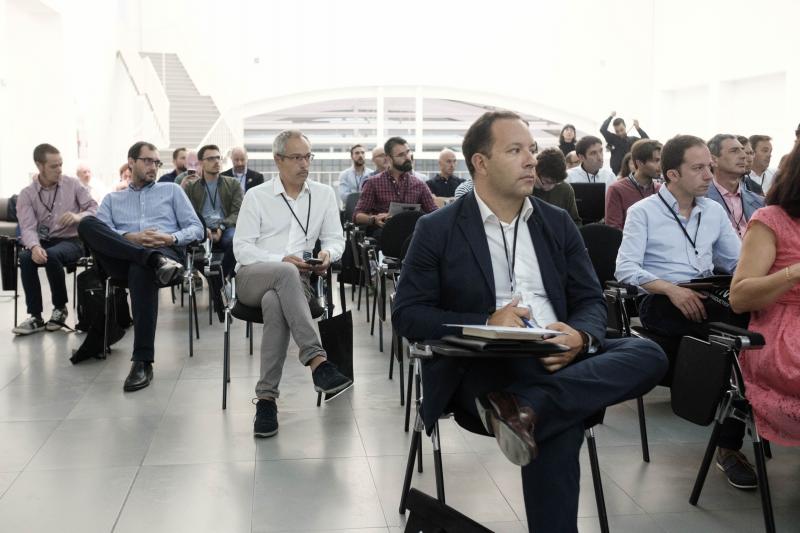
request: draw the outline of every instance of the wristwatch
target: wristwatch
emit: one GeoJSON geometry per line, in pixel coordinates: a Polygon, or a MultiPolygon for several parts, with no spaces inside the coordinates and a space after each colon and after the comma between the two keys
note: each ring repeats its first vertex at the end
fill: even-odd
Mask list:
{"type": "Polygon", "coordinates": [[[581,349],[581,354],[592,354],[596,353],[599,347],[597,342],[595,338],[591,335],[584,331],[579,331],[579,333],[583,341],[583,345],[581,349]]]}
{"type": "Polygon", "coordinates": [[[370,226],[374,226],[376,223],[376,217],[375,215],[371,215],[369,218],[369,224],[370,226]]]}
{"type": "Polygon", "coordinates": [[[171,244],[176,245],[178,241],[178,240],[177,236],[174,234],[172,234],[173,243],[171,244]]]}

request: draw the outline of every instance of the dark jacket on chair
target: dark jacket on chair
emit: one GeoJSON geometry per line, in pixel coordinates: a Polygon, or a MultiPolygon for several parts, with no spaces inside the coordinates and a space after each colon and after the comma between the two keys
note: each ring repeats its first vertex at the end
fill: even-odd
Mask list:
{"type": "MultiPolygon", "coordinates": [[[[484,324],[495,310],[495,287],[490,254],[483,223],[474,193],[470,192],[444,208],[422,217],[417,223],[411,244],[404,261],[391,318],[400,335],[414,341],[437,339],[449,333],[460,333],[442,324],[484,324]]],[[[601,342],[605,339],[606,309],[601,288],[578,230],[566,211],[531,196],[534,209],[527,223],[548,297],[559,320],[588,333],[601,342]]],[[[446,411],[451,398],[459,384],[461,370],[457,359],[437,357],[425,363],[423,375],[425,398],[422,411],[426,428],[432,428],[439,415],[446,411]]]]}
{"type": "MultiPolygon", "coordinates": [[[[248,168],[246,169],[245,188],[245,192],[246,192],[253,187],[264,183],[264,178],[263,174],[248,168]]],[[[224,176],[235,177],[233,171],[233,167],[222,172],[221,175],[224,176]]]]}
{"type": "MultiPolygon", "coordinates": [[[[226,176],[218,175],[218,192],[223,212],[225,217],[221,223],[226,227],[235,227],[243,199],[243,195],[238,179],[226,176]]],[[[202,213],[207,191],[204,185],[204,180],[201,178],[186,186],[186,193],[193,206],[198,213],[202,213]]]]}

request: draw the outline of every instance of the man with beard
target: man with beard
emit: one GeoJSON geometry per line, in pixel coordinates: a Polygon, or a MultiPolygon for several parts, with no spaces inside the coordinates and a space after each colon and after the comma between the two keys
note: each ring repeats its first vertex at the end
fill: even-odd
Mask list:
{"type": "Polygon", "coordinates": [[[365,166],[365,150],[362,145],[356,144],[350,148],[350,155],[352,162],[352,166],[339,174],[339,194],[343,205],[346,202],[347,196],[352,193],[361,191],[365,180],[372,174],[372,170],[365,166]]]}
{"type": "Polygon", "coordinates": [[[567,183],[605,183],[607,186],[616,181],[616,175],[607,168],[603,168],[603,146],[602,142],[599,138],[592,136],[584,136],[578,142],[576,146],[576,152],[580,161],[579,165],[568,170],[567,177],[567,183]]]}
{"type": "Polygon", "coordinates": [[[245,193],[252,188],[264,182],[264,175],[247,167],[248,159],[246,150],[241,147],[236,147],[231,150],[232,168],[221,173],[222,176],[227,176],[236,178],[240,184],[242,192],[245,193]]]}
{"type": "Polygon", "coordinates": [[[631,150],[632,158],[636,167],[635,173],[611,184],[607,187],[605,206],[605,224],[623,230],[628,209],[635,203],[657,192],[658,187],[654,182],[660,175],[661,143],[655,140],[642,139],[635,142],[631,150]]]}
{"type": "Polygon", "coordinates": [[[179,147],[173,151],[172,157],[173,161],[173,169],[172,171],[161,176],[158,180],[158,182],[175,182],[177,176],[186,171],[187,149],[184,147],[179,147]]]}
{"type": "Polygon", "coordinates": [[[131,185],[126,190],[110,193],[105,197],[95,217],[85,217],[78,226],[78,233],[91,249],[104,272],[113,278],[127,280],[130,293],[134,326],[134,339],[131,369],[124,385],[124,391],[135,391],[148,386],[153,378],[154,342],[158,311],[157,294],[159,287],[171,285],[181,277],[184,269],[181,263],[187,243],[203,239],[203,228],[188,198],[175,183],[155,183],[157,170],[161,165],[156,147],[149,143],[139,141],[128,150],[128,164],[132,170],[131,185]]]}
{"type": "Polygon", "coordinates": [[[741,240],[743,238],[749,219],[756,210],[764,206],[764,198],[742,186],[741,179],[746,169],[746,154],[743,147],[734,135],[726,134],[717,134],[707,143],[714,163],[714,178],[706,196],[720,204],[724,208],[734,230],[741,240]]]}
{"type": "Polygon", "coordinates": [[[379,239],[380,231],[389,217],[388,211],[392,202],[412,204],[419,204],[425,213],[429,213],[437,209],[432,195],[426,184],[413,175],[413,161],[410,148],[406,140],[400,137],[392,137],[385,142],[384,149],[390,161],[390,169],[374,176],[364,183],[362,194],[354,212],[354,223],[368,225],[368,233],[379,239]]]}

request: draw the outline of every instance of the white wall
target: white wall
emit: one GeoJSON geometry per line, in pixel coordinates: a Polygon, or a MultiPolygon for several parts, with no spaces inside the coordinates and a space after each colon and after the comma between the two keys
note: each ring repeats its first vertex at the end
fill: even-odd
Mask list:
{"type": "Polygon", "coordinates": [[[778,156],[790,147],[800,114],[800,71],[794,25],[800,17],[800,3],[789,0],[628,0],[539,2],[456,0],[367,3],[350,0],[302,0],[281,3],[252,0],[0,0],[0,107],[7,126],[0,131],[0,194],[7,195],[24,183],[33,167],[29,154],[36,143],[48,140],[63,151],[70,170],[78,156],[77,135],[84,141],[88,158],[102,162],[100,172],[110,181],[130,142],[152,134],[152,121],[120,73],[115,54],[120,47],[134,46],[137,50],[178,52],[201,92],[212,96],[223,113],[246,111],[249,103],[280,100],[301,93],[346,93],[350,87],[427,86],[487,95],[548,112],[550,120],[572,120],[579,128],[594,131],[612,108],[627,119],[638,118],[648,133],[662,140],[680,131],[707,137],[724,129],[746,135],[762,133],[773,135],[778,156]]]}

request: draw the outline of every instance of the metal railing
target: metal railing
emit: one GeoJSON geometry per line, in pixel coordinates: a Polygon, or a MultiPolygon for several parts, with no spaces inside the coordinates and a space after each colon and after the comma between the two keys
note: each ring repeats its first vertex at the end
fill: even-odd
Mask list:
{"type": "Polygon", "coordinates": [[[129,77],[138,95],[143,96],[153,115],[155,123],[162,135],[164,145],[169,144],[170,136],[170,106],[169,99],[152,63],[149,58],[143,58],[135,51],[124,49],[119,49],[117,54],[129,77]]]}

